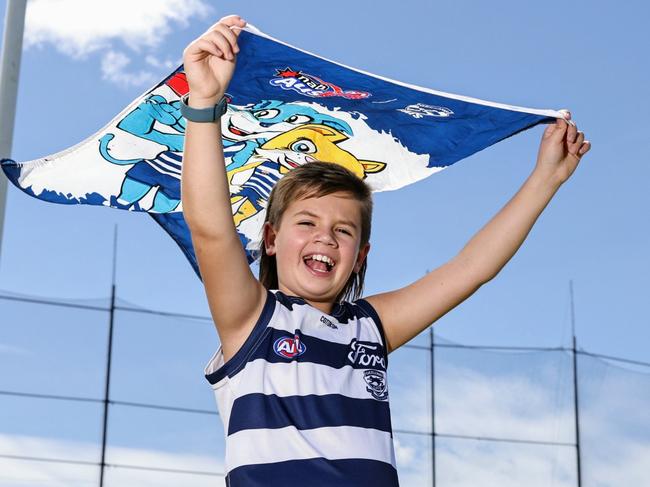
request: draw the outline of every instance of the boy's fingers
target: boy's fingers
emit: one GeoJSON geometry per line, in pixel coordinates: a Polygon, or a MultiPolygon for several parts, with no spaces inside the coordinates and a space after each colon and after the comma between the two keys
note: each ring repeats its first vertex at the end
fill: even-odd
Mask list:
{"type": "Polygon", "coordinates": [[[567,141],[569,144],[573,144],[576,140],[577,133],[578,133],[576,125],[569,125],[567,131],[567,141]]]}
{"type": "Polygon", "coordinates": [[[562,142],[565,136],[568,124],[562,119],[556,119],[555,129],[552,135],[553,140],[556,142],[562,142]]]}
{"type": "Polygon", "coordinates": [[[228,15],[230,16],[223,17],[219,22],[224,24],[230,27],[233,26],[243,27],[246,25],[246,21],[241,17],[238,15],[228,15]]]}
{"type": "Polygon", "coordinates": [[[235,25],[245,25],[246,23],[240,16],[236,15],[230,15],[223,17],[218,21],[210,27],[210,30],[215,28],[219,24],[224,24],[229,27],[235,25]]]}
{"type": "Polygon", "coordinates": [[[223,34],[223,35],[230,44],[231,50],[236,54],[239,50],[237,43],[237,35],[229,28],[222,24],[217,27],[219,32],[223,34]]]}
{"type": "Polygon", "coordinates": [[[245,25],[241,27],[237,26],[231,26],[230,29],[234,34],[238,37],[241,32],[245,26],[245,25]]]}
{"type": "Polygon", "coordinates": [[[195,44],[198,49],[198,52],[193,52],[194,55],[199,55],[197,59],[205,58],[205,55],[200,53],[202,51],[214,55],[220,58],[223,54],[214,43],[206,39],[202,38],[197,40],[195,44]]]}
{"type": "Polygon", "coordinates": [[[247,25],[246,21],[240,17],[236,15],[231,15],[223,18],[208,28],[207,32],[214,30],[220,25],[224,25],[238,35],[241,29],[247,25]]]}
{"type": "Polygon", "coordinates": [[[547,139],[547,138],[551,137],[556,128],[556,124],[555,123],[553,124],[549,124],[545,129],[543,135],[543,139],[547,139]]]}
{"type": "Polygon", "coordinates": [[[584,141],[584,133],[579,131],[576,137],[575,142],[571,143],[568,144],[568,148],[570,154],[579,155],[579,151],[584,141]]]}
{"type": "Polygon", "coordinates": [[[218,23],[227,26],[237,37],[242,29],[247,25],[246,21],[237,15],[233,15],[222,18],[218,23]]]}
{"type": "Polygon", "coordinates": [[[563,115],[563,119],[567,122],[568,125],[575,125],[575,122],[572,121],[572,116],[571,112],[567,109],[562,109],[558,111],[563,115]]]}
{"type": "Polygon", "coordinates": [[[227,39],[223,35],[220,31],[215,30],[205,34],[204,38],[214,43],[224,54],[223,58],[230,60],[234,59],[234,56],[232,52],[231,46],[227,39]]]}
{"type": "Polygon", "coordinates": [[[581,156],[588,152],[590,150],[591,146],[591,142],[589,141],[585,141],[581,146],[578,152],[579,155],[581,156]]]}

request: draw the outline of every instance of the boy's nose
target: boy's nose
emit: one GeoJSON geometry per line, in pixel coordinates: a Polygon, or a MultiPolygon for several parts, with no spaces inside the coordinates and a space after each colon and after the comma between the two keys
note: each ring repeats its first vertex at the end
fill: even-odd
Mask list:
{"type": "Polygon", "coordinates": [[[336,246],[337,243],[335,237],[331,231],[321,230],[316,233],[314,237],[314,242],[320,242],[327,245],[336,246]]]}

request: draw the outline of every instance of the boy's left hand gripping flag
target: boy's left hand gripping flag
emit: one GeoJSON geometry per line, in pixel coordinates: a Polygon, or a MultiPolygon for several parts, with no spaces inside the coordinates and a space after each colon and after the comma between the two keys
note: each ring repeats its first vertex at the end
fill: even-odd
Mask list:
{"type": "MultiPolygon", "coordinates": [[[[292,168],[317,160],[332,161],[347,167],[377,191],[396,189],[426,177],[519,131],[563,116],[558,111],[521,108],[443,93],[383,78],[332,62],[273,39],[249,25],[240,35],[237,67],[227,93],[230,103],[221,123],[226,168],[230,186],[233,219],[250,263],[256,258],[267,199],[274,184],[292,168]]],[[[189,89],[181,66],[164,80],[128,106],[103,129],[77,145],[59,153],[28,162],[2,161],[2,168],[10,180],[25,193],[46,201],[67,204],[88,204],[149,213],[177,242],[198,274],[198,268],[188,228],[183,218],[180,187],[185,122],[180,113],[180,99],[189,89]]]]}

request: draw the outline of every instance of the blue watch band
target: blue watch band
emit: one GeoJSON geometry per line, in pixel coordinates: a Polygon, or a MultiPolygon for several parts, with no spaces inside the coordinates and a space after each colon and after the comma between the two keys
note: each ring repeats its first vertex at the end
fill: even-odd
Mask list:
{"type": "Polygon", "coordinates": [[[189,94],[187,94],[181,97],[180,103],[181,115],[188,120],[193,122],[206,123],[218,121],[227,110],[227,99],[224,94],[217,104],[212,107],[198,109],[188,106],[189,94]]]}

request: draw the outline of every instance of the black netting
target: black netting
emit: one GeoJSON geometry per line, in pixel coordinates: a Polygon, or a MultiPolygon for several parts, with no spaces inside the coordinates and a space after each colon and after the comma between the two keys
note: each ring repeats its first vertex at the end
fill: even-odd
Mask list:
{"type": "MultiPolygon", "coordinates": [[[[577,486],[577,463],[573,353],[565,349],[500,349],[496,347],[468,347],[436,337],[433,352],[428,330],[389,356],[389,387],[397,466],[402,487],[475,485],[488,486],[577,486]]],[[[61,300],[7,293],[0,297],[0,486],[95,486],[99,484],[103,432],[110,300],[61,300]]],[[[113,340],[104,473],[105,486],[223,485],[224,430],[202,369],[219,345],[213,323],[207,316],[191,317],[153,311],[119,299],[113,315],[113,340]]],[[[647,461],[650,456],[650,425],[646,411],[650,401],[650,365],[627,363],[581,352],[577,356],[582,486],[591,487],[646,485],[647,461]]]]}

